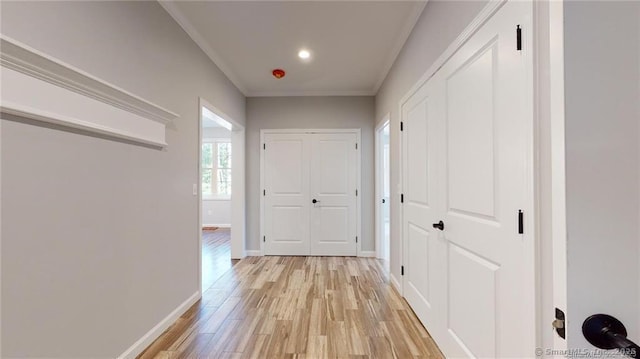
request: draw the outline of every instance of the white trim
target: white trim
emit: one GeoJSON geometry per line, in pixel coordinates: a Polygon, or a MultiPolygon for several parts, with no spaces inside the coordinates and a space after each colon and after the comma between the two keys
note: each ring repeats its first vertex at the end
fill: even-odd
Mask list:
{"type": "MultiPolygon", "coordinates": [[[[260,252],[259,256],[265,255],[265,231],[264,218],[265,204],[264,191],[263,194],[260,198],[260,208],[259,206],[260,214],[260,222],[259,227],[260,233],[259,238],[260,248],[260,252]]],[[[265,142],[264,137],[265,133],[263,129],[260,132],[260,141],[259,145],[260,157],[260,185],[259,192],[265,190],[264,167],[265,162],[264,157],[265,142]]]]}
{"type": "MultiPolygon", "coordinates": [[[[231,143],[231,139],[230,137],[226,138],[220,137],[203,137],[202,142],[203,143],[231,143]]],[[[229,132],[231,132],[230,129],[229,132]]]]}
{"type": "MultiPolygon", "coordinates": [[[[564,65],[564,3],[560,1],[549,1],[549,31],[550,47],[549,52],[550,104],[551,180],[551,219],[552,225],[551,234],[553,258],[553,305],[564,310],[566,318],[571,318],[571,312],[567,305],[567,238],[566,215],[565,130],[565,102],[564,65]]],[[[571,339],[567,330],[567,340],[565,340],[554,334],[554,349],[567,349],[567,341],[571,339]]]]}
{"type": "Polygon", "coordinates": [[[357,256],[363,258],[376,258],[376,251],[360,251],[357,256]]]}
{"type": "Polygon", "coordinates": [[[381,258],[382,238],[383,231],[381,227],[385,224],[381,221],[382,213],[383,174],[384,174],[380,165],[382,160],[382,149],[380,141],[380,132],[385,126],[390,125],[391,114],[387,113],[383,118],[383,120],[376,126],[374,131],[375,141],[375,157],[374,161],[375,173],[375,218],[374,222],[375,226],[375,250],[377,258],[381,258]]]}
{"type": "Polygon", "coordinates": [[[201,228],[210,227],[227,228],[231,228],[231,225],[229,224],[205,224],[201,225],[204,226],[201,228]]]}
{"type": "Polygon", "coordinates": [[[245,255],[246,237],[246,225],[245,176],[246,166],[245,162],[246,140],[246,132],[244,127],[236,126],[232,132],[232,148],[233,152],[232,173],[231,215],[231,259],[242,259],[245,255]]]}
{"type": "MultiPolygon", "coordinates": [[[[1,166],[2,153],[1,155],[2,149],[1,141],[2,135],[2,120],[0,120],[0,203],[2,203],[2,187],[1,182],[2,176],[1,171],[2,165],[1,166]]],[[[2,265],[2,231],[0,230],[0,278],[2,278],[2,269],[1,271],[2,265]]],[[[3,323],[2,318],[2,291],[0,285],[0,323],[3,323]]],[[[0,325],[0,357],[4,356],[3,355],[2,348],[2,325],[0,325]]],[[[0,229],[2,228],[2,207],[0,204],[0,229]]],[[[2,90],[0,86],[0,98],[2,90]]]]}
{"type": "Polygon", "coordinates": [[[165,10],[183,29],[196,44],[227,77],[243,95],[248,96],[248,92],[234,72],[230,68],[221,58],[216,51],[212,48],[204,37],[196,29],[179,9],[173,1],[160,0],[159,3],[165,10]]]}
{"type": "MultiPolygon", "coordinates": [[[[321,133],[325,134],[336,133],[355,133],[357,137],[357,142],[359,145],[356,157],[357,161],[357,189],[359,194],[356,198],[356,214],[357,220],[356,227],[356,234],[359,239],[356,244],[356,257],[360,253],[363,240],[361,235],[362,231],[362,206],[361,202],[362,194],[362,182],[361,178],[362,164],[362,150],[361,129],[358,128],[354,129],[260,129],[260,148],[264,143],[264,134],[308,134],[321,133]]],[[[264,196],[260,196],[260,238],[265,237],[264,226],[264,196]]],[[[265,189],[264,178],[264,151],[260,150],[260,190],[265,189]]],[[[264,256],[264,241],[260,240],[260,253],[264,256]]]]}
{"type": "Polygon", "coordinates": [[[402,287],[401,282],[392,274],[394,273],[389,273],[390,283],[392,286],[393,287],[402,295],[402,287]]]}
{"type": "MultiPolygon", "coordinates": [[[[118,129],[108,126],[106,126],[57,113],[44,111],[25,105],[16,104],[6,100],[2,100],[0,104],[0,112],[6,114],[61,126],[69,128],[82,130],[93,133],[147,145],[162,147],[167,147],[163,134],[157,138],[118,129]]],[[[94,118],[87,113],[86,118],[94,118]]]]}
{"type": "Polygon", "coordinates": [[[262,251],[263,250],[246,250],[245,252],[246,256],[263,256],[262,251]]]}
{"type": "Polygon", "coordinates": [[[2,72],[3,95],[0,101],[0,112],[29,119],[87,131],[143,144],[162,147],[166,145],[165,139],[166,125],[178,117],[178,115],[81,70],[10,38],[0,34],[0,60],[2,72]]]}
{"type": "Polygon", "coordinates": [[[135,358],[158,338],[170,326],[177,321],[182,314],[183,314],[201,298],[200,291],[194,293],[145,334],[130,347],[121,354],[118,359],[131,359],[135,358]]]}
{"type": "Polygon", "coordinates": [[[361,90],[333,91],[329,90],[325,91],[297,91],[294,90],[290,91],[268,91],[248,92],[247,97],[294,97],[325,96],[375,96],[377,92],[373,90],[361,90]]]}
{"type": "Polygon", "coordinates": [[[229,201],[231,200],[231,196],[220,196],[222,197],[214,196],[209,197],[207,196],[203,196],[202,201],[229,201]]]}
{"type": "Polygon", "coordinates": [[[539,203],[537,199],[538,193],[539,179],[537,175],[539,172],[538,149],[536,145],[539,133],[538,128],[539,124],[536,95],[537,85],[535,78],[537,73],[536,62],[537,50],[534,40],[536,39],[534,21],[533,17],[535,13],[533,3],[527,3],[529,14],[521,23],[523,28],[529,28],[533,30],[523,32],[523,47],[521,52],[526,59],[525,87],[526,125],[525,129],[526,133],[525,188],[524,201],[524,223],[532,223],[530,230],[525,230],[522,237],[526,245],[526,255],[522,258],[528,271],[528,282],[532,286],[524,286],[521,300],[529,302],[529,307],[534,309],[531,313],[524,313],[520,320],[526,323],[527,327],[533,330],[527,331],[526,340],[522,343],[530,349],[540,347],[541,331],[537,319],[540,314],[538,296],[539,292],[538,273],[539,265],[537,261],[539,257],[539,218],[537,214],[539,203]]]}
{"type": "Polygon", "coordinates": [[[339,133],[355,133],[361,131],[360,129],[261,129],[261,134],[298,134],[296,133],[305,134],[309,134],[320,133],[324,134],[339,133]]]}
{"type": "Polygon", "coordinates": [[[356,182],[358,194],[356,197],[356,214],[357,220],[356,224],[357,228],[356,229],[358,240],[356,244],[356,255],[360,254],[362,250],[362,244],[364,240],[362,233],[362,199],[363,195],[362,186],[362,179],[361,175],[362,169],[362,150],[361,129],[355,129],[356,132],[358,148],[356,156],[357,163],[357,167],[356,182]]]}
{"type": "Polygon", "coordinates": [[[372,91],[375,95],[379,90],[400,53],[418,21],[428,1],[428,0],[414,2],[414,8],[411,12],[410,18],[406,20],[398,38],[394,45],[388,53],[387,57],[385,60],[385,64],[376,81],[372,91]]]}

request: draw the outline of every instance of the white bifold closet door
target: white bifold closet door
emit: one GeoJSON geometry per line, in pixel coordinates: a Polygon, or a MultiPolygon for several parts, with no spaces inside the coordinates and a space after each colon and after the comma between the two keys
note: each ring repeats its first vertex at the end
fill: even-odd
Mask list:
{"type": "Polygon", "coordinates": [[[354,256],[357,252],[357,202],[358,178],[357,133],[265,133],[263,151],[264,210],[263,219],[264,240],[265,255],[315,255],[354,256]]]}
{"type": "Polygon", "coordinates": [[[309,178],[310,164],[309,160],[310,144],[306,136],[298,134],[267,134],[265,138],[263,159],[264,167],[264,187],[263,191],[264,201],[264,229],[265,255],[305,255],[309,253],[309,211],[311,207],[311,200],[309,192],[309,178]],[[265,241],[268,236],[269,242],[265,241]]]}
{"type": "Polygon", "coordinates": [[[532,104],[531,2],[509,1],[501,8],[416,92],[402,104],[403,213],[402,230],[405,273],[403,279],[404,295],[447,357],[509,358],[532,357],[536,344],[534,242],[532,166],[533,113],[532,104]],[[522,50],[516,48],[518,25],[522,30],[522,50]]]}

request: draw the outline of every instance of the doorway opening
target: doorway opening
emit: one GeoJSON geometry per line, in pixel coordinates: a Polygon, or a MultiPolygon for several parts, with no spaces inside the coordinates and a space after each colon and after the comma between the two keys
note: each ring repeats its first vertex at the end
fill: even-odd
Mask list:
{"type": "Polygon", "coordinates": [[[209,287],[235,264],[236,260],[244,258],[244,128],[229,117],[201,98],[199,105],[200,118],[199,135],[200,139],[199,144],[199,212],[198,230],[199,236],[199,274],[202,294],[206,291],[209,287]]]}
{"type": "Polygon", "coordinates": [[[382,260],[384,268],[389,272],[390,266],[390,119],[388,114],[380,125],[376,129],[376,137],[375,141],[376,151],[376,245],[376,257],[382,260]]]}

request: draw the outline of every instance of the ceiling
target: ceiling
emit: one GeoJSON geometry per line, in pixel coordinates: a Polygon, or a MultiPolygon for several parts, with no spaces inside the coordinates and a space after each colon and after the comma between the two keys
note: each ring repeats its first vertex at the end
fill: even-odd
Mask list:
{"type": "Polygon", "coordinates": [[[237,1],[161,1],[160,3],[212,60],[246,96],[371,95],[376,93],[425,6],[425,1],[237,1]],[[311,58],[304,62],[296,54],[302,47],[311,51],[311,58]],[[286,70],[286,76],[279,80],[274,78],[271,73],[276,67],[286,70]]]}

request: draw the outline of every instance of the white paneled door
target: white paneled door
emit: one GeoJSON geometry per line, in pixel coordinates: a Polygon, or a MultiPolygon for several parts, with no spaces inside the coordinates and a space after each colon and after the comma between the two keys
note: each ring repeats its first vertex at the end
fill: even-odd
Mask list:
{"type": "Polygon", "coordinates": [[[402,105],[403,136],[403,236],[405,275],[403,279],[405,296],[447,357],[531,357],[535,347],[535,284],[531,157],[532,136],[532,58],[529,46],[531,42],[531,3],[514,1],[507,3],[460,48],[425,85],[402,105]],[[516,48],[518,25],[522,30],[522,50],[516,48]]]}
{"type": "Polygon", "coordinates": [[[358,139],[358,132],[284,133],[263,133],[263,238],[265,255],[318,255],[355,256],[357,252],[357,231],[358,209],[357,201],[359,156],[357,147],[358,139]]]}
{"type": "Polygon", "coordinates": [[[264,241],[268,237],[269,241],[265,248],[268,255],[303,255],[309,253],[309,210],[311,206],[309,191],[309,177],[310,165],[309,161],[310,143],[306,137],[295,134],[274,134],[265,136],[263,161],[265,170],[263,175],[264,187],[263,191],[264,201],[264,241]],[[268,153],[265,147],[269,148],[268,153]]]}
{"type": "Polygon", "coordinates": [[[356,134],[350,133],[343,134],[310,134],[311,146],[310,192],[313,199],[310,214],[310,255],[331,255],[356,256],[356,219],[357,163],[356,134]]]}
{"type": "Polygon", "coordinates": [[[437,154],[442,129],[437,127],[439,117],[435,89],[432,81],[421,87],[402,107],[403,129],[402,136],[403,170],[403,230],[404,241],[403,252],[405,272],[403,277],[404,283],[404,295],[418,316],[429,330],[438,322],[437,316],[440,305],[435,302],[443,287],[442,264],[440,258],[443,252],[443,246],[432,226],[439,218],[441,210],[437,172],[438,162],[443,154],[437,154]]]}

